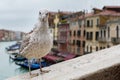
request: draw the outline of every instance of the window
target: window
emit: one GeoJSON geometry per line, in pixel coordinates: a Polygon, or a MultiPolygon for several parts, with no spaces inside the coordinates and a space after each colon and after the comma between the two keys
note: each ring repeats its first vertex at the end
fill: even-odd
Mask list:
{"type": "Polygon", "coordinates": [[[85,41],[83,41],[82,46],[84,49],[85,45],[85,41]]]}
{"type": "Polygon", "coordinates": [[[108,27],[108,38],[110,38],[110,27],[108,27]]]}
{"type": "Polygon", "coordinates": [[[98,51],[98,47],[96,45],[96,51],[98,51]]]}
{"type": "Polygon", "coordinates": [[[101,39],[102,37],[102,29],[101,31],[101,39]]]}
{"type": "Polygon", "coordinates": [[[91,21],[87,20],[87,27],[90,27],[90,22],[91,21]]]}
{"type": "Polygon", "coordinates": [[[102,47],[100,47],[100,50],[102,50],[102,47]]]}
{"type": "Polygon", "coordinates": [[[107,48],[111,47],[109,46],[111,45],[107,45],[107,48]]]}
{"type": "Polygon", "coordinates": [[[106,37],[106,31],[104,29],[104,37],[106,37]]]}
{"type": "Polygon", "coordinates": [[[94,39],[93,38],[93,32],[90,32],[90,40],[94,39]]]}
{"type": "Polygon", "coordinates": [[[119,27],[117,25],[116,30],[116,37],[119,38],[119,27]]]}
{"type": "Polygon", "coordinates": [[[105,47],[102,48],[105,49],[105,47]]]}
{"type": "Polygon", "coordinates": [[[81,35],[81,31],[79,29],[77,32],[77,36],[80,37],[81,35]]]}
{"type": "Polygon", "coordinates": [[[87,39],[88,40],[92,40],[93,38],[93,32],[87,32],[86,40],[87,39]]]}
{"type": "Polygon", "coordinates": [[[91,20],[91,27],[93,27],[93,20],[91,20]]]}
{"type": "Polygon", "coordinates": [[[74,36],[76,36],[76,31],[74,31],[74,36]]]}
{"type": "Polygon", "coordinates": [[[97,20],[97,27],[98,27],[100,23],[98,18],[97,20]]]}
{"type": "Polygon", "coordinates": [[[73,40],[73,45],[75,45],[75,40],[73,40]]]}
{"type": "Polygon", "coordinates": [[[99,36],[99,32],[97,30],[95,39],[98,40],[99,36]]]}
{"type": "Polygon", "coordinates": [[[79,40],[77,40],[77,46],[80,47],[81,45],[81,41],[79,40]]]}
{"type": "Polygon", "coordinates": [[[90,52],[92,52],[92,46],[90,46],[90,52]]]}
{"type": "Polygon", "coordinates": [[[70,30],[69,35],[72,36],[72,32],[70,30]]]}
{"type": "Polygon", "coordinates": [[[88,41],[89,37],[89,32],[87,32],[86,38],[88,41]]]}

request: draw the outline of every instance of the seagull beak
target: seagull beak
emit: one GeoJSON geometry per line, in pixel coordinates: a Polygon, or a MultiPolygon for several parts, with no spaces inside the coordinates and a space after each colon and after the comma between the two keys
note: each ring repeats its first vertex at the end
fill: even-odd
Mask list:
{"type": "Polygon", "coordinates": [[[43,17],[42,21],[44,22],[45,20],[43,17]]]}

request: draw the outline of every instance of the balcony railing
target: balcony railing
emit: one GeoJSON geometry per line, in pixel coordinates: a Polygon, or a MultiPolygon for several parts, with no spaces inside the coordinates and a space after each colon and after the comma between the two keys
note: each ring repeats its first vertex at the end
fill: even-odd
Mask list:
{"type": "Polygon", "coordinates": [[[108,39],[104,38],[99,37],[98,40],[100,42],[107,42],[107,40],[108,39]]]}
{"type": "Polygon", "coordinates": [[[112,43],[117,44],[119,44],[120,42],[120,38],[112,37],[114,38],[111,38],[112,43]]]}

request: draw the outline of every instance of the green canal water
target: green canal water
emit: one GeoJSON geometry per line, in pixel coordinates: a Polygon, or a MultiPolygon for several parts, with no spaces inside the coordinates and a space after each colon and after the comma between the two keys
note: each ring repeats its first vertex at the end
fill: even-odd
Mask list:
{"type": "Polygon", "coordinates": [[[10,59],[9,56],[9,55],[5,49],[7,47],[17,42],[14,41],[12,42],[0,42],[0,80],[4,80],[10,77],[11,77],[24,73],[29,71],[15,64],[15,62],[10,59]]]}

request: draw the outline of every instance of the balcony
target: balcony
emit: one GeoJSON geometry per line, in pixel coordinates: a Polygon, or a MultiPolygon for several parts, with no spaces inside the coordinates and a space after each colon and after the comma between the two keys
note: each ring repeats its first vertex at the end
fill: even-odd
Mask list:
{"type": "Polygon", "coordinates": [[[113,37],[112,39],[111,37],[111,42],[115,44],[119,44],[120,42],[120,38],[113,37]]]}
{"type": "Polygon", "coordinates": [[[104,36],[104,38],[99,37],[98,40],[100,42],[107,42],[107,40],[104,36]]]}

